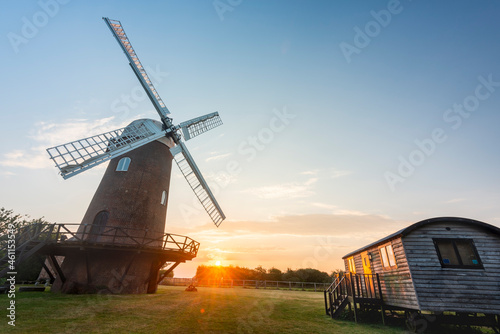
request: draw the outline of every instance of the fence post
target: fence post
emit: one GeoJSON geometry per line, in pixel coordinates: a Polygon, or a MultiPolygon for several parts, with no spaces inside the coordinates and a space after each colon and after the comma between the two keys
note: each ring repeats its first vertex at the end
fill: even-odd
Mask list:
{"type": "MultiPolygon", "coordinates": [[[[356,324],[358,321],[358,317],[356,303],[356,292],[354,284],[353,275],[350,273],[349,275],[352,294],[353,304],[354,313],[354,317],[356,324]]],[[[355,274],[354,276],[356,277],[355,274]]]]}
{"type": "Polygon", "coordinates": [[[326,315],[330,315],[329,312],[327,297],[328,299],[329,297],[328,295],[331,293],[326,291],[328,290],[324,290],[324,297],[325,309],[326,315]]]}
{"type": "Polygon", "coordinates": [[[378,288],[380,302],[381,308],[382,322],[384,326],[385,324],[385,313],[384,304],[381,287],[380,282],[379,275],[380,274],[376,273],[376,277],[378,288]]]}

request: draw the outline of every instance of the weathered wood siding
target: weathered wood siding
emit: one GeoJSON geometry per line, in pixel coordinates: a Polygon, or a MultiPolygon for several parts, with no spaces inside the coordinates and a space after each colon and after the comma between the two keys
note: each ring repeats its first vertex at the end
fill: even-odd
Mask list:
{"type": "Polygon", "coordinates": [[[500,236],[489,232],[481,227],[472,225],[453,222],[441,222],[425,225],[415,230],[402,239],[421,310],[436,311],[474,312],[500,314],[500,236]],[[432,238],[469,238],[473,240],[485,269],[470,269],[442,268],[432,238]]]}
{"type": "MultiPolygon", "coordinates": [[[[419,309],[414,287],[412,281],[404,249],[400,237],[384,244],[391,243],[393,248],[396,260],[397,268],[387,270],[383,268],[382,260],[379,250],[379,245],[363,250],[372,254],[371,268],[372,274],[379,274],[383,299],[386,305],[412,309],[419,309]]],[[[363,267],[360,253],[356,253],[354,257],[356,268],[356,273],[363,274],[363,267]]],[[[345,261],[346,271],[348,271],[348,263],[346,258],[345,261]]]]}
{"type": "Polygon", "coordinates": [[[368,252],[372,253],[372,265],[371,269],[373,274],[379,273],[383,298],[386,305],[394,306],[412,309],[417,309],[419,308],[406,257],[405,251],[403,247],[401,239],[397,238],[390,241],[392,245],[395,255],[397,268],[384,270],[381,257],[379,250],[379,246],[375,246],[369,249],[368,252]]]}
{"type": "MultiPolygon", "coordinates": [[[[355,266],[356,274],[362,274],[363,272],[363,268],[362,261],[360,253],[353,255],[355,266]]],[[[345,272],[349,272],[348,258],[347,257],[344,261],[345,265],[345,272]]]]}

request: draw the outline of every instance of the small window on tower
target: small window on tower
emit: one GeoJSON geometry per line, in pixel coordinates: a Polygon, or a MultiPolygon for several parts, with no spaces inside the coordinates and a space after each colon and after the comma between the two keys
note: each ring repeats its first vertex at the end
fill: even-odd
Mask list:
{"type": "Polygon", "coordinates": [[[167,199],[167,192],[165,191],[162,192],[161,203],[162,205],[166,205],[167,199]]]}
{"type": "Polygon", "coordinates": [[[117,166],[116,171],[128,171],[129,166],[131,161],[131,159],[127,157],[123,157],[125,158],[120,159],[117,166]]]}

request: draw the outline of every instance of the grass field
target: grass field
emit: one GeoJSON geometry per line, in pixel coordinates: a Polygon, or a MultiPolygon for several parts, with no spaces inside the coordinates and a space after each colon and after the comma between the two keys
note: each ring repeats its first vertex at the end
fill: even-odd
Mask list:
{"type": "Polygon", "coordinates": [[[35,333],[255,333],[323,333],[349,334],[406,333],[404,326],[383,326],[379,324],[356,324],[351,321],[333,320],[325,315],[322,293],[280,290],[261,290],[237,288],[198,288],[198,292],[186,292],[183,287],[172,287],[160,286],[156,294],[146,295],[66,295],[47,292],[40,293],[26,292],[16,294],[16,327],[9,326],[6,309],[9,300],[6,295],[0,295],[0,308],[3,313],[1,317],[0,332],[35,333]]]}

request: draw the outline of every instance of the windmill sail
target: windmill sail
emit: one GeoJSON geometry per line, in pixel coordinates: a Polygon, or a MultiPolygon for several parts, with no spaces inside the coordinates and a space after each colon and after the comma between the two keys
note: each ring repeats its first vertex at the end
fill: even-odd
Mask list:
{"type": "Polygon", "coordinates": [[[153,120],[137,120],[126,127],[68,143],[47,149],[51,159],[54,161],[64,179],[66,179],[122,154],[165,136],[165,132],[153,120]]]}
{"type": "Polygon", "coordinates": [[[125,128],[82,139],[47,149],[50,157],[55,163],[64,179],[71,177],[104,162],[166,136],[174,147],[170,149],[178,166],[204,208],[217,227],[224,220],[225,216],[190,154],[182,141],[182,136],[178,133],[180,129],[186,141],[222,124],[218,111],[189,120],[176,126],[172,123],[172,119],[167,116],[170,112],[156,90],[133,48],[120,22],[104,17],[103,19],[127,57],[130,65],[157,111],[163,124],[150,120],[137,120],[125,128]]]}
{"type": "Polygon", "coordinates": [[[223,124],[218,112],[214,112],[206,115],[195,118],[185,122],[180,123],[179,126],[181,128],[184,138],[186,141],[199,135],[214,128],[223,124]]]}
{"type": "Polygon", "coordinates": [[[157,92],[139,59],[125,33],[120,21],[103,18],[126,55],[129,61],[131,66],[145,90],[160,116],[163,122],[171,123],[166,115],[171,113],[170,112],[157,92]]]}
{"type": "Polygon", "coordinates": [[[181,141],[178,145],[170,149],[179,168],[202,205],[217,227],[220,225],[225,218],[225,216],[202,175],[186,147],[181,141]]]}

